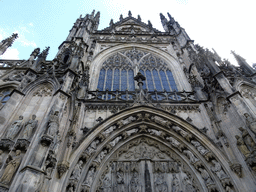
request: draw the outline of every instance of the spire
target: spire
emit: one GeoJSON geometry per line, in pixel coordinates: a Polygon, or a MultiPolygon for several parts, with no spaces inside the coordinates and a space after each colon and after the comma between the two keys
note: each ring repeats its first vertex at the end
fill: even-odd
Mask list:
{"type": "Polygon", "coordinates": [[[243,68],[245,71],[246,72],[250,75],[254,74],[255,72],[252,67],[248,64],[244,58],[237,54],[233,51],[230,52],[234,55],[234,56],[241,68],[243,68]]]}
{"type": "Polygon", "coordinates": [[[161,21],[163,27],[166,32],[169,32],[168,23],[167,19],[165,17],[162,13],[160,13],[160,17],[161,21]]]}
{"type": "Polygon", "coordinates": [[[95,16],[94,19],[98,21],[99,21],[100,16],[100,12],[98,11],[95,16]]]}
{"type": "Polygon", "coordinates": [[[171,16],[168,11],[167,14],[170,20],[170,22],[172,25],[175,21],[173,17],[171,17],[171,16]]]}
{"type": "Polygon", "coordinates": [[[47,56],[49,52],[50,47],[49,46],[45,48],[38,56],[39,59],[39,57],[45,59],[46,59],[47,56]]]}
{"type": "Polygon", "coordinates": [[[131,17],[132,17],[132,14],[130,10],[129,9],[128,16],[131,17]]]}
{"type": "Polygon", "coordinates": [[[0,42],[0,55],[1,55],[10,47],[11,47],[14,41],[14,40],[18,38],[18,34],[17,33],[13,33],[12,36],[9,37],[5,39],[0,42]]]}
{"type": "Polygon", "coordinates": [[[93,10],[91,14],[91,19],[94,18],[95,10],[93,10]]]}

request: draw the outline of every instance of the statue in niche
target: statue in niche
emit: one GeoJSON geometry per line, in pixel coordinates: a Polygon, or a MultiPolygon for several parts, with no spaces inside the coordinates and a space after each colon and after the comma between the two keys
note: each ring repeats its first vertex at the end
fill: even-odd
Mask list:
{"type": "Polygon", "coordinates": [[[19,116],[19,120],[14,121],[10,126],[9,128],[6,136],[7,138],[12,140],[15,139],[16,135],[17,136],[23,125],[23,116],[19,116]]]}
{"type": "Polygon", "coordinates": [[[48,127],[47,134],[50,136],[55,137],[58,131],[59,125],[59,111],[55,111],[53,115],[52,113],[49,118],[48,127]]]}
{"type": "Polygon", "coordinates": [[[92,183],[93,183],[93,179],[95,174],[95,170],[96,171],[94,167],[91,167],[89,171],[86,179],[84,183],[86,186],[91,187],[92,183]]]}
{"type": "Polygon", "coordinates": [[[188,192],[196,192],[195,188],[192,186],[191,182],[187,176],[183,178],[183,184],[185,188],[185,191],[188,192]]]}
{"type": "Polygon", "coordinates": [[[211,179],[209,174],[208,173],[205,169],[199,168],[199,170],[201,173],[201,175],[204,180],[206,184],[210,184],[213,183],[212,179],[211,179]]]}
{"type": "Polygon", "coordinates": [[[133,134],[133,133],[137,133],[138,131],[138,129],[132,129],[128,131],[126,131],[128,137],[129,136],[133,134]]]}
{"type": "Polygon", "coordinates": [[[198,160],[191,151],[187,150],[184,150],[183,152],[189,159],[190,163],[194,163],[198,161],[198,160]]]}
{"type": "Polygon", "coordinates": [[[215,166],[211,168],[212,170],[217,176],[220,180],[224,178],[227,178],[227,176],[222,169],[222,168],[219,162],[215,161],[217,160],[212,160],[212,162],[214,165],[215,166]]]}
{"type": "Polygon", "coordinates": [[[111,186],[112,188],[111,184],[111,181],[109,177],[105,177],[103,181],[102,190],[102,192],[111,192],[111,186]]]}
{"type": "Polygon", "coordinates": [[[172,186],[172,192],[180,192],[180,183],[176,175],[174,173],[173,177],[172,186]]]}
{"type": "Polygon", "coordinates": [[[170,123],[166,120],[163,119],[163,118],[156,116],[152,116],[151,119],[153,121],[156,123],[157,123],[164,126],[168,126],[170,123]]]}
{"type": "Polygon", "coordinates": [[[113,148],[122,138],[121,136],[118,137],[114,139],[114,140],[109,143],[113,148]]]}
{"type": "Polygon", "coordinates": [[[116,126],[115,125],[110,127],[102,133],[105,137],[108,137],[116,128],[116,126]]]}
{"type": "Polygon", "coordinates": [[[124,125],[126,125],[136,120],[136,118],[132,116],[128,117],[127,119],[123,120],[121,120],[117,123],[119,126],[120,127],[124,125]]]}
{"type": "Polygon", "coordinates": [[[34,119],[36,119],[36,115],[32,115],[32,119],[31,119],[25,124],[25,128],[22,136],[22,139],[26,139],[26,140],[30,139],[31,136],[33,132],[33,130],[36,128],[38,121],[34,119]]]}
{"type": "Polygon", "coordinates": [[[53,153],[53,154],[57,155],[60,143],[62,142],[61,137],[59,132],[57,136],[58,137],[55,137],[54,141],[51,146],[50,149],[53,153]]]}
{"type": "Polygon", "coordinates": [[[198,141],[192,140],[191,142],[197,149],[202,155],[204,155],[209,152],[209,151],[202,146],[198,141]]]}
{"type": "Polygon", "coordinates": [[[117,182],[116,187],[116,192],[125,192],[126,191],[125,188],[124,180],[124,176],[123,172],[118,171],[116,174],[116,184],[117,182]]]}
{"type": "Polygon", "coordinates": [[[166,181],[164,181],[164,175],[162,174],[157,174],[155,184],[155,191],[158,192],[168,192],[168,187],[166,181]]]}
{"type": "Polygon", "coordinates": [[[246,129],[245,129],[241,127],[238,129],[242,132],[242,136],[243,140],[251,152],[252,151],[256,148],[254,147],[256,147],[254,142],[252,138],[246,129]]]}
{"type": "Polygon", "coordinates": [[[255,119],[252,117],[247,113],[244,114],[244,115],[246,119],[246,123],[248,127],[249,127],[252,132],[256,134],[256,119],[255,119]]]}
{"type": "Polygon", "coordinates": [[[94,140],[87,149],[87,151],[88,155],[89,155],[93,154],[96,150],[97,148],[97,144],[99,144],[99,140],[94,140]]]}
{"type": "Polygon", "coordinates": [[[0,183],[7,185],[9,185],[11,181],[11,180],[13,177],[20,164],[22,159],[21,155],[21,151],[20,150],[16,150],[16,155],[14,156],[9,155],[9,156],[6,161],[7,166],[6,167],[2,176],[0,179],[0,183]]]}
{"type": "Polygon", "coordinates": [[[148,131],[151,135],[162,136],[163,134],[163,132],[162,131],[158,131],[154,129],[148,129],[148,131]]]}
{"type": "Polygon", "coordinates": [[[182,144],[181,143],[172,137],[167,137],[166,140],[170,141],[171,145],[172,145],[177,148],[180,148],[178,147],[182,144]]]}
{"type": "Polygon", "coordinates": [[[99,155],[98,155],[94,161],[95,161],[95,162],[100,164],[103,159],[106,155],[107,154],[107,150],[102,150],[104,151],[101,151],[99,155]]]}
{"type": "Polygon", "coordinates": [[[81,175],[82,168],[83,162],[81,159],[75,167],[70,178],[71,179],[79,180],[79,179],[81,175]]]}
{"type": "Polygon", "coordinates": [[[131,192],[141,192],[141,185],[138,177],[138,173],[136,171],[132,173],[132,177],[130,181],[130,186],[131,192]]]}
{"type": "Polygon", "coordinates": [[[246,145],[245,144],[245,143],[242,138],[237,135],[235,136],[237,140],[237,145],[239,149],[246,158],[251,154],[246,145]]]}

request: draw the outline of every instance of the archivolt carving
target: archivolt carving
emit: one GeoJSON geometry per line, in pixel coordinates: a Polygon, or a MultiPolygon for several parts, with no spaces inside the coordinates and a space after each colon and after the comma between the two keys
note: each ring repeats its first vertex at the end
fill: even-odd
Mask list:
{"type": "MultiPolygon", "coordinates": [[[[175,188],[178,183],[183,186],[182,190],[192,190],[197,188],[204,191],[207,187],[209,191],[214,191],[222,186],[234,190],[234,187],[226,171],[220,163],[217,157],[191,133],[183,127],[163,117],[149,113],[139,113],[124,117],[114,123],[110,124],[98,134],[92,142],[84,151],[78,160],[82,160],[84,163],[81,179],[75,184],[72,185],[74,189],[82,188],[85,191],[107,191],[122,190],[124,186],[129,187],[129,191],[136,190],[138,186],[137,177],[141,177],[139,172],[142,165],[145,172],[146,168],[146,160],[148,168],[159,172],[164,169],[165,171],[169,161],[174,161],[178,163],[172,166],[172,172],[178,171],[182,171],[188,175],[183,177],[173,175],[167,178],[173,178],[167,183],[174,183],[171,185],[167,185],[168,191],[175,188]],[[126,164],[116,164],[119,168],[112,174],[112,164],[121,160],[124,162],[129,162],[129,172],[129,176],[127,176],[125,168],[126,164]],[[201,178],[191,180],[191,176],[196,174],[184,172],[190,169],[197,172],[197,175],[202,175],[201,178]],[[95,185],[95,178],[100,178],[99,184],[95,185]],[[166,162],[161,165],[154,161],[160,162],[161,161],[166,162]],[[103,167],[109,170],[103,172],[103,167]],[[164,145],[161,144],[155,140],[161,141],[164,145]],[[206,187],[200,188],[203,184],[206,187]],[[181,162],[185,166],[180,166],[181,162]],[[106,168],[106,162],[109,162],[106,168]],[[179,164],[179,169],[176,168],[179,164]],[[143,165],[140,163],[144,161],[143,165]]],[[[160,186],[165,187],[166,176],[158,175],[154,175],[154,181],[151,182],[151,186],[158,190],[156,186],[160,189],[160,186]]],[[[70,180],[66,187],[72,186],[70,180]]],[[[146,175],[146,172],[142,174],[146,175]]]]}

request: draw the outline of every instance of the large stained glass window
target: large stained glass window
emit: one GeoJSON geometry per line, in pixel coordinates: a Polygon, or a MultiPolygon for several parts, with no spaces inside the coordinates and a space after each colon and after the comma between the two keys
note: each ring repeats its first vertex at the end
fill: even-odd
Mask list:
{"type": "Polygon", "coordinates": [[[156,90],[161,92],[164,91],[170,92],[171,91],[178,91],[176,84],[171,71],[165,61],[154,55],[150,53],[145,52],[141,50],[131,49],[132,50],[121,51],[110,57],[103,63],[102,68],[100,72],[98,83],[98,90],[103,91],[114,91],[118,90],[125,91],[135,91],[135,84],[134,77],[139,70],[146,78],[146,80],[144,83],[143,88],[149,91],[154,91],[156,90]]]}

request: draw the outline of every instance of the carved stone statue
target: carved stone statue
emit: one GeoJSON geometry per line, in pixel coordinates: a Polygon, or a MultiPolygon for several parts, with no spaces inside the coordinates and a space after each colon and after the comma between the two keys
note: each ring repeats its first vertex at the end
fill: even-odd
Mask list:
{"type": "Polygon", "coordinates": [[[199,170],[201,173],[201,175],[204,180],[206,184],[210,184],[213,183],[213,182],[208,173],[205,169],[199,168],[199,170]]]}
{"type": "Polygon", "coordinates": [[[242,154],[247,158],[250,154],[250,152],[244,142],[242,138],[237,135],[235,136],[237,140],[237,145],[242,154]]]}
{"type": "Polygon", "coordinates": [[[252,117],[247,113],[244,114],[244,115],[246,119],[246,123],[249,128],[250,128],[252,132],[256,134],[256,119],[255,119],[252,117]]]}
{"type": "Polygon", "coordinates": [[[111,192],[111,186],[112,188],[111,183],[111,179],[110,181],[109,177],[105,177],[103,181],[102,190],[102,192],[111,192]]]}
{"type": "Polygon", "coordinates": [[[249,149],[251,151],[255,150],[256,146],[255,147],[255,143],[250,135],[247,130],[241,127],[238,129],[242,132],[242,136],[243,140],[249,149]]]}
{"type": "Polygon", "coordinates": [[[87,149],[87,151],[88,155],[89,155],[93,154],[96,150],[97,149],[97,145],[99,142],[99,140],[94,140],[87,149]]]}
{"type": "Polygon", "coordinates": [[[183,152],[188,158],[191,163],[194,163],[198,161],[198,160],[191,151],[187,150],[184,150],[183,152]]]}
{"type": "Polygon", "coordinates": [[[22,159],[21,155],[21,151],[20,150],[16,150],[16,156],[12,157],[14,156],[9,155],[9,156],[6,161],[7,165],[1,178],[0,179],[0,183],[7,185],[9,185],[14,175],[20,164],[22,159]]]}
{"type": "Polygon", "coordinates": [[[168,137],[166,138],[169,142],[170,140],[171,145],[177,148],[179,148],[181,144],[181,143],[172,137],[168,137]]]}
{"type": "Polygon", "coordinates": [[[132,173],[132,177],[130,181],[130,186],[131,192],[141,192],[141,185],[138,177],[138,173],[136,171],[132,173]]]}
{"type": "Polygon", "coordinates": [[[81,159],[75,167],[70,178],[71,179],[79,180],[79,179],[81,175],[82,168],[83,162],[81,159]]]}
{"type": "Polygon", "coordinates": [[[164,133],[162,131],[158,131],[154,129],[148,129],[148,132],[152,135],[160,136],[164,133]]]}
{"type": "Polygon", "coordinates": [[[95,172],[95,168],[93,167],[91,167],[89,171],[86,179],[84,183],[86,186],[91,187],[91,185],[92,185],[95,172]]]}
{"type": "Polygon", "coordinates": [[[7,138],[12,140],[15,139],[16,135],[17,136],[23,125],[23,116],[19,116],[19,120],[14,121],[10,126],[8,129],[7,135],[6,136],[7,138]]]}
{"type": "Polygon", "coordinates": [[[112,131],[113,132],[116,128],[116,126],[115,125],[110,127],[102,133],[105,137],[108,137],[112,131]]]}
{"type": "Polygon", "coordinates": [[[101,163],[102,159],[106,156],[107,152],[107,150],[102,150],[104,151],[101,151],[99,155],[98,155],[94,161],[98,163],[101,163]]]}
{"type": "Polygon", "coordinates": [[[49,119],[48,126],[47,134],[50,136],[54,137],[57,134],[59,126],[59,111],[55,111],[54,114],[51,114],[49,119]]]}
{"type": "Polygon", "coordinates": [[[168,192],[168,187],[166,181],[164,181],[164,176],[163,174],[159,174],[158,173],[157,178],[155,182],[155,191],[158,192],[168,192]]]}
{"type": "Polygon", "coordinates": [[[116,187],[116,191],[121,192],[125,192],[126,190],[125,189],[124,180],[124,176],[123,172],[119,172],[119,170],[116,174],[116,183],[117,181],[116,187]]]}
{"type": "Polygon", "coordinates": [[[31,136],[33,132],[33,130],[36,128],[38,121],[34,119],[36,119],[36,115],[32,115],[32,119],[29,120],[25,125],[25,127],[22,138],[24,139],[28,139],[26,140],[30,139],[31,136]]]}
{"type": "Polygon", "coordinates": [[[172,188],[172,192],[180,192],[180,183],[177,177],[175,176],[177,175],[173,175],[172,188]]]}
{"type": "Polygon", "coordinates": [[[222,169],[221,165],[220,164],[220,163],[215,160],[212,160],[212,162],[214,165],[215,166],[211,168],[213,172],[215,172],[217,176],[220,180],[226,178],[227,178],[227,176],[222,169]]]}
{"type": "Polygon", "coordinates": [[[118,137],[114,139],[114,140],[109,143],[113,148],[122,138],[121,136],[118,137]]]}
{"type": "Polygon", "coordinates": [[[202,146],[198,141],[192,140],[191,142],[197,149],[202,155],[204,155],[209,152],[209,151],[202,146]]]}

